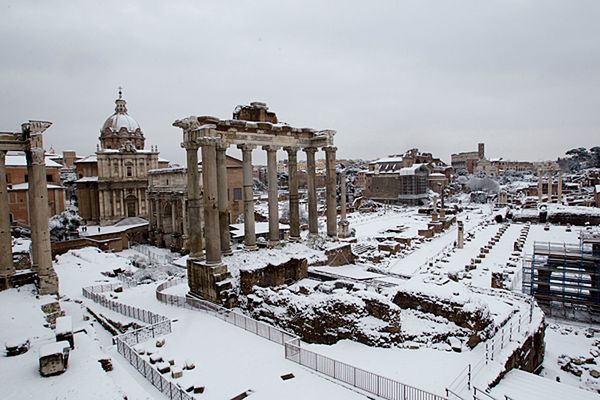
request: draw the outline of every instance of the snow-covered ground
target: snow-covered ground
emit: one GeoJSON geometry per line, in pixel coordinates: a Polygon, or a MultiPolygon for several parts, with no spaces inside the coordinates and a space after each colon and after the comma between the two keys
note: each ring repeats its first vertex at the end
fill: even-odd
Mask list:
{"type": "MultiPolygon", "coordinates": [[[[101,273],[119,269],[154,279],[186,272],[182,268],[141,271],[129,260],[151,259],[145,249],[129,250],[119,254],[103,253],[94,248],[86,248],[58,256],[55,265],[60,280],[61,308],[74,319],[75,330],[84,330],[75,335],[76,348],[72,351],[67,372],[56,377],[42,378],[37,371],[37,353],[42,344],[54,341],[53,331],[47,327],[40,306],[53,300],[51,296],[34,297],[31,286],[0,292],[0,342],[25,337],[32,338],[32,349],[26,354],[12,358],[0,357],[0,373],[11,385],[5,385],[3,399],[48,398],[159,399],[163,396],[117,353],[110,336],[90,315],[86,308],[113,321],[126,324],[134,321],[83,298],[81,288],[116,281],[101,273]],[[104,373],[98,360],[102,358],[111,358],[114,371],[104,373]]],[[[206,390],[199,398],[215,399],[230,398],[251,389],[250,398],[365,398],[363,394],[351,390],[285,359],[282,347],[204,313],[174,307],[158,302],[155,296],[156,283],[148,283],[110,295],[117,301],[165,315],[173,321],[173,332],[165,336],[166,345],[157,350],[180,365],[190,359],[197,367],[184,373],[183,381],[205,386],[206,390]],[[296,377],[282,381],[281,375],[291,373],[296,377]]],[[[495,325],[511,320],[520,322],[527,309],[515,312],[522,304],[508,292],[490,290],[491,273],[504,271],[514,253],[513,246],[525,224],[511,224],[476,269],[457,282],[447,279],[448,273],[463,272],[465,266],[498,231],[502,225],[491,222],[492,210],[487,206],[479,206],[456,216],[465,223],[465,232],[472,235],[462,250],[451,248],[457,234],[455,226],[429,240],[419,241],[400,255],[385,257],[376,272],[367,271],[368,264],[347,265],[342,267],[314,267],[315,270],[369,283],[385,282],[384,296],[400,290],[431,295],[469,305],[475,309],[486,306],[495,325]],[[411,279],[399,279],[399,274],[411,279]]],[[[367,370],[441,395],[469,364],[476,370],[475,379],[484,384],[502,369],[502,361],[518,343],[516,338],[498,352],[496,361],[484,367],[485,345],[457,352],[441,346],[420,345],[386,348],[375,348],[345,339],[333,345],[306,345],[308,349],[367,370]]],[[[546,333],[546,357],[540,377],[531,378],[525,373],[512,373],[491,393],[501,399],[505,394],[516,400],[525,399],[514,392],[515,382],[549,382],[558,385],[554,393],[573,393],[569,386],[598,391],[600,371],[589,359],[600,362],[600,331],[551,320],[546,333]],[[570,362],[571,367],[560,368],[570,362]]],[[[399,235],[409,238],[425,227],[431,217],[418,214],[415,208],[397,208],[378,213],[352,214],[348,218],[360,244],[376,246],[375,236],[391,228],[403,230],[399,235]]],[[[287,243],[276,249],[262,249],[256,252],[236,251],[224,260],[235,280],[241,270],[285,262],[291,257],[308,257],[309,263],[322,262],[326,259],[321,249],[308,247],[305,243],[287,243]]],[[[523,253],[531,252],[533,241],[578,242],[578,228],[568,233],[565,227],[551,226],[547,232],[542,225],[531,225],[523,253]]],[[[402,310],[402,330],[414,336],[421,332],[450,329],[434,318],[426,318],[418,311],[402,310]]],[[[170,260],[175,256],[162,249],[151,249],[154,260],[170,260]]],[[[179,285],[166,290],[170,294],[186,295],[187,286],[179,285]]],[[[15,247],[23,249],[30,244],[26,241],[15,241],[15,247]]],[[[533,329],[542,316],[536,314],[528,329],[533,329]]],[[[307,279],[301,285],[316,286],[318,282],[307,279]]],[[[155,348],[154,340],[143,344],[148,349],[155,348]]],[[[559,398],[548,395],[543,400],[559,398]]],[[[515,272],[522,266],[518,261],[515,272]]]]}

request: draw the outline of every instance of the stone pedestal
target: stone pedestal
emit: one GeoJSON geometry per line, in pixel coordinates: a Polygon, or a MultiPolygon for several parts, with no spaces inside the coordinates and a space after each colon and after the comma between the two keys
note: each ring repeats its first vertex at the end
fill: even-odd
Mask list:
{"type": "Polygon", "coordinates": [[[232,288],[231,276],[224,264],[208,264],[203,261],[188,259],[187,263],[188,275],[188,282],[190,289],[190,294],[215,303],[222,304],[226,302],[232,288]]]}

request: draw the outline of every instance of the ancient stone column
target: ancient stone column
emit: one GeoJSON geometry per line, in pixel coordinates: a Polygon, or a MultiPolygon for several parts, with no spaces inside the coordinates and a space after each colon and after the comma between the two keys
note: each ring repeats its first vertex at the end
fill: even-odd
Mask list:
{"type": "Polygon", "coordinates": [[[296,241],[300,240],[300,222],[299,207],[298,186],[297,163],[297,147],[286,147],[285,149],[288,154],[288,178],[289,200],[290,241],[296,241]]]}
{"type": "Polygon", "coordinates": [[[183,232],[182,241],[182,246],[184,250],[188,250],[189,252],[189,246],[188,239],[189,241],[188,224],[188,220],[186,202],[185,198],[181,198],[181,202],[182,224],[182,228],[183,232]]]}
{"type": "Polygon", "coordinates": [[[4,290],[11,286],[10,277],[14,274],[15,270],[12,257],[12,244],[10,220],[10,214],[5,159],[6,155],[6,151],[0,151],[0,290],[4,290]]]}
{"type": "Polygon", "coordinates": [[[538,171],[538,202],[540,203],[542,202],[543,190],[542,174],[542,170],[540,168],[538,171]]]}
{"type": "Polygon", "coordinates": [[[279,223],[278,200],[277,162],[276,152],[277,150],[277,146],[263,146],[263,150],[267,151],[267,165],[268,187],[268,211],[269,233],[268,238],[269,246],[273,246],[279,243],[279,223]]]}
{"type": "Polygon", "coordinates": [[[457,241],[457,248],[461,249],[464,248],[464,225],[463,221],[458,221],[458,225],[457,236],[458,234],[457,241]]]}
{"type": "Polygon", "coordinates": [[[558,203],[561,204],[562,204],[562,193],[563,187],[562,189],[563,183],[563,176],[562,171],[560,171],[558,177],[558,184],[557,191],[558,203]]]}
{"type": "Polygon", "coordinates": [[[350,232],[349,223],[347,219],[346,212],[346,204],[347,200],[346,185],[347,185],[346,178],[346,173],[344,168],[340,174],[341,199],[341,211],[340,220],[338,224],[338,236],[341,238],[346,238],[350,237],[350,232]]]}
{"type": "Polygon", "coordinates": [[[228,194],[227,169],[226,151],[228,146],[222,142],[217,144],[216,149],[217,174],[218,194],[219,223],[220,229],[220,242],[222,254],[227,255],[232,254],[230,240],[229,222],[230,222],[228,194]]]}
{"type": "Polygon", "coordinates": [[[188,239],[189,255],[190,259],[199,259],[203,257],[202,209],[200,185],[198,169],[198,150],[199,146],[196,144],[184,142],[184,146],[186,150],[187,164],[187,189],[188,211],[188,216],[187,220],[189,237],[188,239]]]}
{"type": "Polygon", "coordinates": [[[205,229],[205,246],[206,264],[221,264],[221,245],[219,219],[218,190],[217,177],[216,150],[216,138],[205,137],[201,139],[202,161],[203,193],[203,197],[205,229]]]}
{"type": "Polygon", "coordinates": [[[238,145],[237,147],[242,150],[243,166],[243,190],[244,212],[244,245],[247,250],[256,250],[255,218],[254,211],[253,184],[252,151],[256,147],[252,145],[238,145]]]}
{"type": "Polygon", "coordinates": [[[32,236],[36,240],[31,242],[37,256],[37,264],[38,286],[40,294],[58,294],[58,278],[53,268],[52,261],[50,237],[48,228],[49,214],[48,196],[44,152],[42,134],[51,124],[50,122],[36,121],[31,121],[22,125],[25,136],[29,139],[28,148],[26,152],[27,165],[31,173],[28,178],[28,189],[31,193],[30,213],[34,216],[31,226],[32,236]]]}
{"type": "Polygon", "coordinates": [[[309,235],[312,236],[318,235],[318,225],[317,202],[316,185],[315,156],[316,148],[305,148],[304,150],[306,154],[307,162],[307,169],[306,173],[307,179],[308,203],[308,215],[309,235]]]}
{"type": "Polygon", "coordinates": [[[327,225],[327,235],[333,238],[337,237],[337,228],[336,189],[336,153],[337,147],[329,146],[324,148],[326,155],[326,203],[327,211],[326,209],[327,225]]]}

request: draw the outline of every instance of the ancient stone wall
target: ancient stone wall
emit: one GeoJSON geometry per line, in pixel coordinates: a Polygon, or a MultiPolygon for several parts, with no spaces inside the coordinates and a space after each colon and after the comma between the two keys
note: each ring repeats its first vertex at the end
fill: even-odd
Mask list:
{"type": "Polygon", "coordinates": [[[242,294],[247,294],[251,293],[254,286],[267,287],[274,287],[295,282],[308,276],[307,265],[308,267],[307,259],[297,259],[293,258],[285,263],[278,265],[269,264],[265,267],[253,270],[240,270],[240,290],[242,294]]]}

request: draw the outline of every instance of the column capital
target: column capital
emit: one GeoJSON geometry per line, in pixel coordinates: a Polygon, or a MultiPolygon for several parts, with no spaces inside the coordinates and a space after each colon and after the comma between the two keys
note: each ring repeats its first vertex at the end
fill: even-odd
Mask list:
{"type": "Polygon", "coordinates": [[[239,144],[236,147],[244,152],[250,152],[255,149],[256,149],[256,145],[246,144],[239,144]]]}
{"type": "Polygon", "coordinates": [[[220,138],[216,137],[201,137],[197,139],[197,141],[202,147],[209,146],[217,146],[220,141],[220,138]]]}
{"type": "Polygon", "coordinates": [[[186,150],[196,150],[196,152],[199,148],[200,147],[199,144],[194,141],[185,141],[180,144],[180,146],[186,150]]]}
{"type": "Polygon", "coordinates": [[[262,149],[268,152],[274,152],[278,150],[279,148],[279,146],[271,145],[264,145],[266,146],[262,146],[262,149]]]}
{"type": "Polygon", "coordinates": [[[22,129],[24,133],[35,134],[41,134],[51,126],[52,126],[52,122],[46,121],[41,121],[31,120],[27,122],[22,124],[22,129]]]}
{"type": "Polygon", "coordinates": [[[283,150],[287,152],[289,154],[293,154],[295,155],[300,148],[297,146],[285,146],[287,147],[283,147],[283,150]]]}
{"type": "Polygon", "coordinates": [[[216,147],[217,151],[225,151],[229,148],[229,144],[223,140],[221,139],[216,143],[216,147]]]}
{"type": "Polygon", "coordinates": [[[327,147],[323,147],[323,151],[328,152],[335,152],[337,151],[337,147],[333,146],[325,146],[327,147]]]}
{"type": "Polygon", "coordinates": [[[305,153],[310,153],[315,154],[318,149],[315,147],[307,147],[303,148],[303,150],[305,153]]]}

